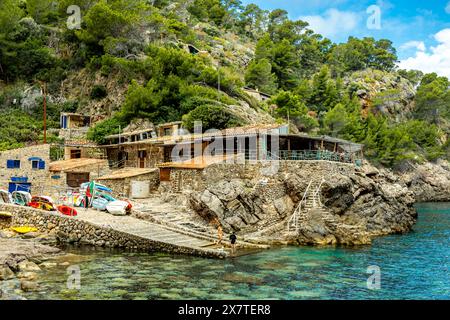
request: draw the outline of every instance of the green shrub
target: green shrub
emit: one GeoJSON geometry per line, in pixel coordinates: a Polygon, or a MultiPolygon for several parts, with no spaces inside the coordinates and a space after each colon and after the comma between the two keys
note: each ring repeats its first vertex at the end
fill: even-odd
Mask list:
{"type": "Polygon", "coordinates": [[[95,100],[99,100],[106,97],[107,95],[107,90],[105,86],[101,85],[94,85],[91,91],[90,97],[95,100]]]}
{"type": "Polygon", "coordinates": [[[98,123],[94,126],[89,129],[87,135],[88,139],[97,143],[102,144],[106,143],[105,137],[109,135],[115,134],[119,133],[120,128],[125,127],[126,123],[118,116],[111,118],[98,123]]]}
{"type": "Polygon", "coordinates": [[[183,119],[183,124],[189,131],[193,131],[195,121],[202,121],[202,129],[205,131],[211,129],[218,129],[218,130],[231,127],[241,126],[244,124],[244,120],[241,119],[223,107],[215,105],[202,105],[187,114],[183,119]]]}

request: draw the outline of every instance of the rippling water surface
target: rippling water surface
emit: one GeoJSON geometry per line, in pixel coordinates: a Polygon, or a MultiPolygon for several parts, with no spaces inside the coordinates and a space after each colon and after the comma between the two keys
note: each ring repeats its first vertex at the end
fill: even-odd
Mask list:
{"type": "Polygon", "coordinates": [[[71,252],[80,255],[68,263],[79,265],[81,272],[81,287],[80,291],[67,289],[67,266],[46,269],[40,279],[41,292],[25,294],[28,299],[241,299],[254,299],[450,299],[450,203],[440,204],[418,204],[419,220],[411,234],[390,236],[375,239],[372,246],[353,248],[336,248],[284,247],[223,261],[190,257],[117,251],[95,250],[91,248],[70,248],[71,252]],[[367,266],[377,265],[381,270],[381,290],[368,290],[367,285],[367,266]]]}

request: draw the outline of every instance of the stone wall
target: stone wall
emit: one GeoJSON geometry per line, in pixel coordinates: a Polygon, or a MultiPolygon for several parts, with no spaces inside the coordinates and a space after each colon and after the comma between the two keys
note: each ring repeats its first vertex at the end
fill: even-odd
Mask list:
{"type": "Polygon", "coordinates": [[[55,234],[59,241],[105,247],[113,247],[140,250],[192,255],[221,258],[225,257],[218,252],[205,250],[199,250],[191,248],[178,246],[166,243],[143,238],[102,226],[95,225],[85,221],[79,220],[75,217],[69,217],[56,213],[48,212],[28,207],[24,207],[4,204],[0,204],[0,211],[13,212],[12,225],[17,226],[33,226],[42,232],[49,232],[55,234]]]}
{"type": "Polygon", "coordinates": [[[92,164],[79,167],[75,168],[65,171],[55,171],[51,172],[48,178],[50,185],[46,190],[41,191],[53,194],[63,192],[70,187],[67,184],[67,174],[74,173],[89,173],[91,181],[96,179],[102,176],[110,174],[112,172],[108,165],[108,161],[105,160],[97,164],[92,164]],[[51,176],[59,176],[59,179],[52,179],[51,176]]]}
{"type": "MultiPolygon", "coordinates": [[[[252,164],[220,164],[212,165],[202,171],[190,171],[192,181],[181,185],[180,191],[188,197],[191,208],[206,220],[219,220],[225,232],[236,231],[244,235],[250,235],[259,241],[265,237],[271,241],[287,241],[304,244],[356,244],[369,243],[372,237],[389,234],[409,232],[416,220],[416,214],[413,207],[414,199],[406,184],[382,173],[375,174],[349,164],[324,161],[279,161],[271,172],[270,162],[252,164]],[[325,209],[314,213],[314,218],[307,218],[298,225],[299,229],[298,233],[288,233],[287,224],[303,196],[310,181],[314,183],[317,189],[323,179],[319,194],[325,209]]],[[[304,209],[301,214],[307,214],[304,209]]]]}
{"type": "Polygon", "coordinates": [[[123,195],[126,197],[131,197],[131,186],[133,181],[149,181],[149,193],[157,189],[159,185],[159,170],[155,170],[155,171],[148,173],[136,176],[123,178],[124,179],[99,179],[98,182],[107,186],[112,189],[115,193],[123,195]]]}
{"type": "Polygon", "coordinates": [[[145,168],[154,168],[159,163],[163,162],[163,148],[158,147],[148,144],[134,144],[132,145],[122,145],[115,148],[110,148],[107,150],[108,158],[114,162],[119,162],[119,151],[126,152],[128,155],[128,159],[124,162],[125,166],[130,167],[140,168],[140,160],[138,157],[138,151],[146,151],[146,155],[144,165],[145,168]]]}
{"type": "MultiPolygon", "coordinates": [[[[263,183],[267,180],[275,180],[282,175],[288,173],[293,173],[301,171],[314,171],[321,175],[325,176],[337,172],[345,174],[353,173],[357,169],[354,165],[342,163],[326,161],[260,161],[256,162],[248,162],[240,164],[213,164],[204,169],[189,169],[171,168],[170,173],[170,181],[165,182],[161,182],[161,190],[168,192],[173,192],[194,191],[201,192],[209,185],[225,180],[237,179],[263,183]]],[[[273,187],[266,191],[269,195],[272,191],[273,187]]]]}
{"type": "Polygon", "coordinates": [[[4,217],[0,216],[0,229],[5,229],[10,227],[11,225],[12,218],[4,217]]]}
{"type": "Polygon", "coordinates": [[[59,138],[61,138],[65,140],[85,140],[86,138],[87,133],[89,129],[88,127],[82,127],[80,128],[60,129],[59,132],[59,138]]]}
{"type": "Polygon", "coordinates": [[[53,183],[48,179],[49,175],[48,167],[50,162],[50,145],[48,144],[38,145],[22,148],[4,151],[0,152],[0,188],[8,190],[8,184],[12,177],[18,176],[21,177],[28,177],[28,182],[32,183],[32,191],[35,186],[40,186],[44,188],[49,186],[53,183]],[[38,157],[45,161],[45,169],[32,169],[32,162],[28,160],[31,157],[38,157]],[[20,160],[20,168],[16,169],[7,169],[7,160],[20,160]]]}
{"type": "Polygon", "coordinates": [[[71,159],[71,151],[74,150],[80,150],[81,158],[91,158],[98,159],[105,158],[103,152],[100,148],[81,146],[68,146],[64,148],[64,159],[66,160],[71,159]]]}

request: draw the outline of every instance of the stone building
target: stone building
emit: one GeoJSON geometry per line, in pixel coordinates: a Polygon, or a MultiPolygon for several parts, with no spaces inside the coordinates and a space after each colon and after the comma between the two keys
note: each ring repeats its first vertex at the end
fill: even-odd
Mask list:
{"type": "Polygon", "coordinates": [[[80,158],[82,159],[72,159],[53,162],[49,165],[50,178],[54,187],[62,190],[66,190],[70,188],[79,188],[82,183],[94,180],[101,176],[112,173],[108,165],[108,160],[100,159],[80,158]]]}
{"type": "Polygon", "coordinates": [[[151,192],[157,189],[159,185],[159,170],[156,168],[134,168],[130,169],[123,169],[115,171],[108,175],[97,178],[96,181],[105,185],[112,189],[115,193],[124,197],[136,199],[139,198],[147,198],[151,192]]]}
{"type": "Polygon", "coordinates": [[[253,89],[248,87],[244,87],[243,90],[246,93],[260,102],[269,100],[270,98],[271,100],[271,95],[261,92],[257,89],[253,89]]]}
{"type": "Polygon", "coordinates": [[[61,113],[60,118],[60,124],[59,137],[68,140],[85,140],[87,132],[91,124],[91,118],[92,117],[76,113],[61,113]]]}
{"type": "Polygon", "coordinates": [[[103,147],[106,151],[110,164],[117,164],[119,168],[131,167],[136,168],[160,168],[160,181],[167,181],[171,180],[171,170],[178,171],[183,169],[188,170],[202,170],[210,164],[219,162],[272,161],[295,161],[300,160],[311,161],[320,160],[359,164],[361,163],[363,146],[349,141],[326,136],[311,136],[304,134],[290,134],[286,125],[273,124],[269,125],[256,125],[190,134],[186,132],[180,127],[181,123],[171,123],[158,126],[155,130],[151,129],[120,134],[107,137],[109,143],[103,147]]]}
{"type": "Polygon", "coordinates": [[[61,113],[60,118],[60,123],[61,129],[73,129],[86,128],[90,127],[91,121],[91,117],[89,116],[84,115],[76,113],[61,113]]]}
{"type": "Polygon", "coordinates": [[[45,187],[51,184],[48,179],[49,175],[50,149],[50,144],[41,144],[43,145],[38,145],[10,150],[0,152],[0,188],[11,192],[23,190],[24,191],[32,192],[45,187]]]}
{"type": "Polygon", "coordinates": [[[106,159],[106,155],[104,154],[103,149],[96,144],[89,141],[66,141],[64,145],[64,160],[75,159],[87,158],[102,159],[106,159]]]}
{"type": "Polygon", "coordinates": [[[157,127],[151,126],[139,130],[107,136],[107,144],[103,146],[108,159],[112,168],[123,168],[127,167],[142,168],[155,168],[157,164],[164,161],[164,149],[160,148],[161,141],[169,139],[182,133],[182,129],[181,122],[174,122],[158,125],[157,127]]]}

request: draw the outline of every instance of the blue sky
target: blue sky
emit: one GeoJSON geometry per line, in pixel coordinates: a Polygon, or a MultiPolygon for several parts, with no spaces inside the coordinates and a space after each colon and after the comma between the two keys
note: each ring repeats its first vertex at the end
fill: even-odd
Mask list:
{"type": "Polygon", "coordinates": [[[280,0],[242,0],[244,4],[255,3],[264,9],[282,8],[288,11],[291,19],[301,19],[309,22],[313,30],[326,36],[335,42],[344,42],[350,36],[384,38],[392,40],[398,52],[400,63],[400,67],[408,69],[418,69],[428,72],[435,72],[450,77],[450,0],[430,0],[426,1],[412,0],[292,0],[285,1],[280,0]],[[380,9],[380,28],[377,27],[376,22],[373,18],[374,11],[377,7],[372,7],[369,14],[366,10],[375,4],[380,9]],[[368,28],[368,20],[372,27],[368,28]]]}

